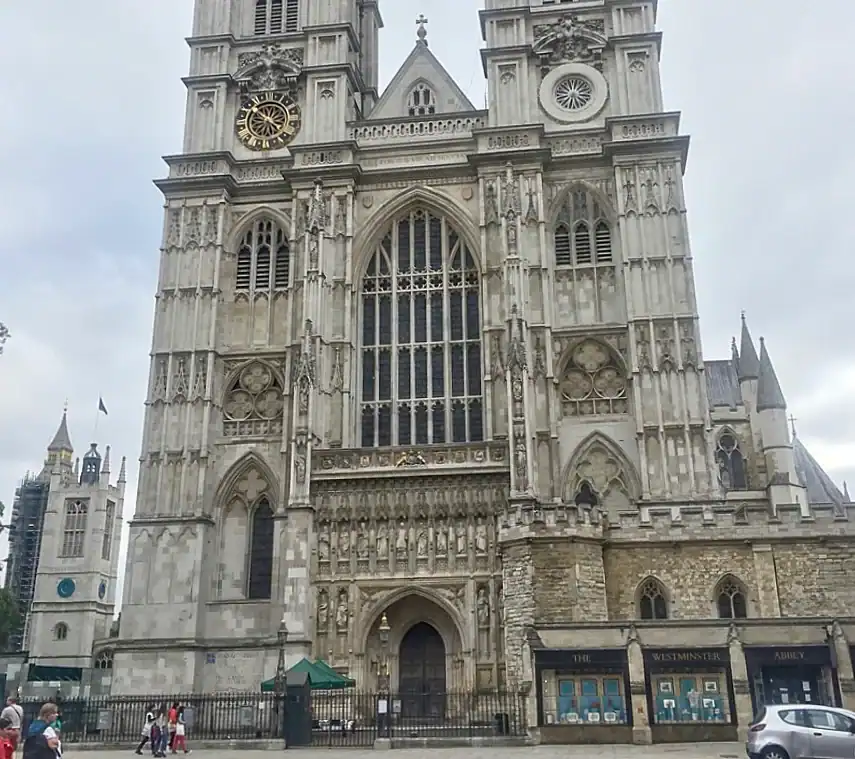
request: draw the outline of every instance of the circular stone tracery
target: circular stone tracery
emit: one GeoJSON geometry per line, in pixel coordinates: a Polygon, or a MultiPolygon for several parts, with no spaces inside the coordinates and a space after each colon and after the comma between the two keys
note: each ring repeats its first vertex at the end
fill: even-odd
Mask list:
{"type": "Polygon", "coordinates": [[[586,340],[576,347],[561,382],[561,393],[565,411],[573,415],[596,415],[614,413],[627,413],[627,382],[607,349],[596,341],[586,340]]]}
{"type": "Polygon", "coordinates": [[[570,112],[582,110],[590,104],[593,98],[593,86],[590,81],[580,75],[569,75],[559,80],[555,86],[553,93],[556,103],[562,108],[570,112]]]}
{"type": "Polygon", "coordinates": [[[272,371],[265,365],[256,363],[244,368],[226,399],[224,410],[227,418],[236,421],[242,421],[254,416],[263,420],[273,420],[281,414],[283,407],[282,393],[272,371]]]}

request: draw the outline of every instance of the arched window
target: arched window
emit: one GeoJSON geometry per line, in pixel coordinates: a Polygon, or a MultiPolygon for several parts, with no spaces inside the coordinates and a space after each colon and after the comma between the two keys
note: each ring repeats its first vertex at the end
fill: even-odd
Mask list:
{"type": "Polygon", "coordinates": [[[54,636],[55,640],[59,641],[63,641],[67,639],[69,630],[68,626],[65,622],[61,622],[56,624],[54,628],[54,636]]]}
{"type": "Polygon", "coordinates": [[[575,504],[584,508],[591,508],[599,505],[599,499],[592,487],[587,481],[582,481],[579,487],[574,500],[575,504]]]}
{"type": "Polygon", "coordinates": [[[479,441],[483,439],[482,377],[479,274],[468,248],[447,218],[416,209],[395,220],[371,257],[362,285],[361,443],[363,447],[479,441]]]}
{"type": "Polygon", "coordinates": [[[410,92],[408,99],[408,111],[410,116],[422,116],[435,114],[436,110],[436,105],[435,96],[430,86],[424,83],[419,83],[410,92]]]}
{"type": "Polygon", "coordinates": [[[656,579],[649,578],[640,586],[638,596],[639,615],[642,620],[663,620],[668,618],[668,609],[666,597],[663,586],[656,579]]]}
{"type": "Polygon", "coordinates": [[[280,435],[282,430],[283,390],[281,381],[268,365],[260,362],[250,362],[231,380],[223,401],[223,413],[224,433],[227,437],[280,435]]]}
{"type": "Polygon", "coordinates": [[[719,583],[716,590],[716,600],[719,619],[747,619],[747,608],[746,595],[743,586],[733,576],[726,576],[719,583]]]}
{"type": "Polygon", "coordinates": [[[289,286],[290,264],[290,253],[287,234],[280,226],[270,219],[263,218],[256,221],[246,233],[238,251],[235,286],[237,291],[251,294],[285,289],[289,286]]]}
{"type": "Polygon", "coordinates": [[[716,454],[716,460],[718,464],[722,485],[726,491],[746,490],[748,486],[745,461],[739,447],[738,439],[734,433],[728,429],[719,436],[716,454]]]}
{"type": "Polygon", "coordinates": [[[555,265],[559,267],[612,265],[613,261],[611,228],[605,213],[591,193],[581,187],[571,191],[559,211],[554,233],[555,265]]]}
{"type": "Polygon", "coordinates": [[[65,558],[80,558],[84,556],[84,549],[88,512],[88,502],[81,500],[68,500],[65,505],[65,516],[63,528],[63,538],[60,557],[65,558]]]}
{"type": "Polygon", "coordinates": [[[249,561],[248,599],[265,600],[271,598],[272,584],[274,532],[273,512],[266,497],[262,497],[254,509],[252,520],[251,537],[249,561]]]}
{"type": "Polygon", "coordinates": [[[97,657],[94,664],[94,668],[98,670],[111,670],[113,667],[113,657],[112,653],[108,651],[104,651],[97,657]]]}

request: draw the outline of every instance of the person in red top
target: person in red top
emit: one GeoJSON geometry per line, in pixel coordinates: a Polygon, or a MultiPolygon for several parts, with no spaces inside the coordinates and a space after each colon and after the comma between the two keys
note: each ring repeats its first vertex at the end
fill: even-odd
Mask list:
{"type": "Polygon", "coordinates": [[[10,740],[11,726],[11,720],[7,718],[0,718],[0,759],[13,759],[15,750],[15,744],[10,740]]]}
{"type": "Polygon", "coordinates": [[[177,728],[179,707],[181,705],[177,702],[173,702],[167,716],[169,740],[168,744],[170,752],[175,753],[174,742],[177,728]]]}

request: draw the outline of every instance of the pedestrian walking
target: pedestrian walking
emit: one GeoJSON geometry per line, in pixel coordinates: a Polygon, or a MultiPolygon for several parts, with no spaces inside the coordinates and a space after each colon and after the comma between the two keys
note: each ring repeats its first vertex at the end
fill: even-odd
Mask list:
{"type": "Polygon", "coordinates": [[[145,746],[152,738],[152,730],[155,720],[154,705],[149,705],[146,710],[144,721],[144,724],[141,731],[141,740],[135,751],[136,755],[142,755],[142,750],[145,746]]]}
{"type": "Polygon", "coordinates": [[[10,726],[7,730],[7,740],[13,745],[13,753],[16,749],[21,739],[21,732],[23,724],[23,709],[17,702],[16,697],[10,696],[6,701],[6,705],[0,713],[0,717],[9,720],[10,726]]]}
{"type": "Polygon", "coordinates": [[[179,707],[177,714],[177,718],[175,734],[172,750],[172,753],[177,753],[180,749],[185,754],[191,753],[186,744],[186,724],[184,718],[184,707],[179,707]]]}

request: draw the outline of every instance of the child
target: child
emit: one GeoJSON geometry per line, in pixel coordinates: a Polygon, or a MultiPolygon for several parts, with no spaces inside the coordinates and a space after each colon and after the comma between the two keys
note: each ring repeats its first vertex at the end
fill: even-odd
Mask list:
{"type": "Polygon", "coordinates": [[[12,721],[8,718],[0,718],[0,759],[13,759],[15,747],[10,738],[10,734],[13,732],[12,727],[12,721]]]}
{"type": "Polygon", "coordinates": [[[142,755],[142,749],[152,737],[152,729],[155,721],[154,706],[150,706],[147,710],[141,733],[142,739],[134,752],[138,755],[142,755]]]}
{"type": "Polygon", "coordinates": [[[184,720],[184,707],[179,707],[177,714],[177,721],[175,727],[175,735],[172,749],[172,753],[176,753],[181,749],[185,755],[191,752],[187,749],[186,742],[186,724],[184,720]]]}

